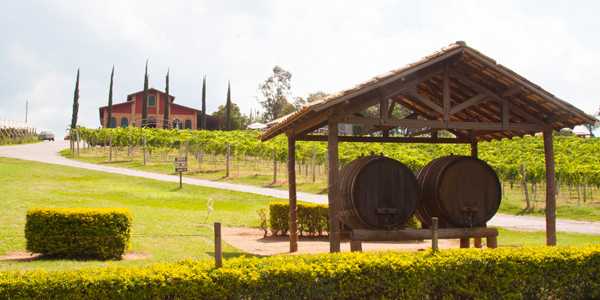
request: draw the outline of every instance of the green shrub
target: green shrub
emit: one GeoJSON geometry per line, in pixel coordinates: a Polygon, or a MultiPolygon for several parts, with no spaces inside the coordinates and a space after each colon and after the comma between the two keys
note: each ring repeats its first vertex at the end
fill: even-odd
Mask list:
{"type": "MultiPolygon", "coordinates": [[[[300,203],[298,206],[298,227],[300,234],[307,233],[312,236],[316,234],[320,236],[325,232],[329,234],[329,216],[328,205],[324,204],[308,204],[300,203]]],[[[275,203],[270,203],[270,220],[272,234],[276,235],[280,234],[285,235],[289,230],[289,206],[287,202],[279,202],[275,203]]],[[[405,224],[406,228],[420,228],[421,226],[419,221],[414,216],[405,224]]]]}
{"type": "Polygon", "coordinates": [[[213,261],[184,260],[176,263],[157,264],[141,267],[120,267],[114,266],[66,271],[12,271],[0,273],[0,297],[7,299],[598,299],[600,295],[600,245],[569,247],[535,247],[486,249],[461,249],[410,253],[393,251],[362,253],[357,252],[311,255],[282,255],[264,258],[236,258],[224,261],[222,268],[215,268],[213,261]]]}
{"type": "Polygon", "coordinates": [[[38,253],[60,257],[75,258],[93,258],[102,259],[121,258],[130,245],[130,236],[132,216],[128,209],[77,209],[43,208],[31,207],[26,214],[25,234],[26,240],[26,250],[33,253],[38,253]]]}
{"type": "Polygon", "coordinates": [[[269,203],[269,211],[270,217],[269,221],[272,234],[277,236],[278,234],[285,235],[289,230],[289,204],[284,202],[278,202],[274,203],[269,203]]]}
{"type": "MultiPolygon", "coordinates": [[[[316,234],[321,235],[325,232],[329,233],[328,214],[328,205],[320,204],[311,204],[299,203],[297,205],[298,209],[297,213],[298,221],[298,229],[301,235],[307,233],[312,236],[316,234]]],[[[270,209],[270,221],[272,234],[276,235],[280,234],[285,235],[289,230],[289,204],[285,202],[278,202],[276,203],[269,203],[270,209]]]]}

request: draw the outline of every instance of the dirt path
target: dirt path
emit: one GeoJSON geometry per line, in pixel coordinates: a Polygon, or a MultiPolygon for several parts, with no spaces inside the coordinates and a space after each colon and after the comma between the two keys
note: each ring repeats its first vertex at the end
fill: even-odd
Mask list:
{"type": "MultiPolygon", "coordinates": [[[[114,167],[98,165],[70,160],[59,155],[59,151],[69,147],[69,141],[55,141],[24,145],[0,146],[0,156],[55,164],[126,175],[172,182],[179,182],[178,176],[160,174],[114,167]]],[[[546,223],[544,218],[525,216],[518,216],[502,214],[496,214],[493,219],[489,221],[487,225],[517,230],[534,231],[545,231],[546,223]]],[[[229,183],[187,178],[184,177],[183,182],[187,184],[226,189],[288,199],[288,191],[249,186],[229,183]]],[[[563,219],[557,219],[557,231],[561,232],[591,234],[600,235],[600,222],[579,221],[563,219]]],[[[326,195],[317,195],[299,192],[298,199],[303,201],[327,204],[328,200],[326,195]]]]}

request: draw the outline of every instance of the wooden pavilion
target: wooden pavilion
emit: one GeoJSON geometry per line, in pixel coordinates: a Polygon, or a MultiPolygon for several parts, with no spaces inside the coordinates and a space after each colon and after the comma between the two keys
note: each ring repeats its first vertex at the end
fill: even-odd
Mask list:
{"type": "Polygon", "coordinates": [[[329,206],[330,252],[340,252],[340,246],[338,142],[432,143],[462,143],[471,145],[471,154],[476,157],[478,142],[533,135],[539,132],[543,132],[547,184],[546,189],[546,232],[548,245],[556,245],[556,187],[552,132],[565,128],[594,123],[596,119],[557,97],[467,45],[461,40],[430,55],[402,67],[372,78],[353,87],[308,104],[284,118],[257,137],[265,141],[285,132],[288,138],[288,155],[290,226],[290,252],[296,252],[298,248],[298,233],[295,170],[295,141],[327,141],[329,162],[328,179],[329,192],[328,197],[329,206]],[[338,124],[354,124],[368,125],[372,128],[356,136],[338,136],[338,124]],[[390,130],[399,126],[422,129],[408,137],[393,137],[389,135],[390,130]],[[412,111],[409,115],[400,119],[392,118],[392,112],[397,105],[412,111]],[[361,112],[372,106],[377,106],[379,113],[377,117],[364,116],[361,112]],[[437,138],[437,132],[441,130],[445,130],[453,134],[453,138],[437,138]],[[310,134],[325,125],[329,127],[327,135],[310,134]]]}

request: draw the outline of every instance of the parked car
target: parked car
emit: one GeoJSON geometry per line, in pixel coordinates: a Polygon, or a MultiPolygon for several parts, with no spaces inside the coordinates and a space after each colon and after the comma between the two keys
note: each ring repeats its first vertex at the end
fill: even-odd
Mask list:
{"type": "Polygon", "coordinates": [[[50,131],[43,131],[38,135],[44,140],[54,141],[55,135],[50,131]]]}

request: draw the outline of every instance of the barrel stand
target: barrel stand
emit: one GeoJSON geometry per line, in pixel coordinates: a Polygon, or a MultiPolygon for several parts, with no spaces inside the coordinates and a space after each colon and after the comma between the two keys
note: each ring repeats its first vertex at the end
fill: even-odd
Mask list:
{"type": "Polygon", "coordinates": [[[412,229],[390,230],[380,231],[382,230],[370,230],[354,229],[349,232],[351,251],[362,251],[362,241],[399,241],[432,239],[432,248],[437,248],[437,239],[460,239],[460,248],[470,248],[470,238],[475,238],[475,246],[481,245],[482,238],[486,238],[488,248],[497,248],[497,240],[498,232],[497,228],[478,227],[480,228],[448,228],[436,229],[412,229]]]}

